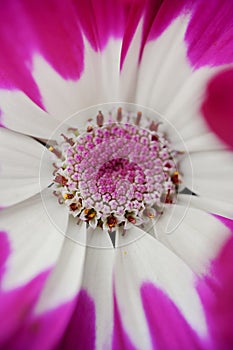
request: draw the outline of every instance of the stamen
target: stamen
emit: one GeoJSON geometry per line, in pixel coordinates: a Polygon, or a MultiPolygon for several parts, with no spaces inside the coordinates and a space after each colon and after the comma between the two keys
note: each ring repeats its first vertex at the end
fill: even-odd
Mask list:
{"type": "Polygon", "coordinates": [[[128,221],[133,224],[136,224],[136,219],[133,217],[129,215],[128,214],[127,219],[128,221]]]}
{"type": "Polygon", "coordinates": [[[96,213],[94,209],[84,209],[85,217],[87,221],[89,221],[93,219],[96,215],[96,213]]]}
{"type": "Polygon", "coordinates": [[[176,185],[178,185],[180,182],[179,176],[179,172],[177,171],[175,171],[171,177],[172,182],[176,185]]]}
{"type": "Polygon", "coordinates": [[[121,122],[123,117],[122,112],[122,108],[120,108],[122,107],[118,108],[117,113],[117,122],[120,123],[121,122]]]}
{"type": "Polygon", "coordinates": [[[138,111],[140,112],[137,112],[137,117],[135,123],[135,125],[139,126],[140,124],[141,119],[142,115],[142,112],[138,111]]]}
{"type": "Polygon", "coordinates": [[[107,224],[110,230],[110,231],[114,228],[116,227],[117,223],[117,218],[113,216],[115,215],[110,215],[107,219],[107,224]]]}
{"type": "Polygon", "coordinates": [[[58,173],[55,177],[55,179],[53,181],[63,186],[67,185],[68,181],[65,177],[59,174],[58,173]]]}
{"type": "Polygon", "coordinates": [[[152,132],[153,131],[157,132],[158,130],[158,128],[161,123],[156,123],[153,121],[152,121],[149,128],[152,132]]]}
{"type": "Polygon", "coordinates": [[[155,218],[155,214],[154,211],[147,209],[146,208],[145,214],[148,218],[152,219],[155,218]]]}
{"type": "Polygon", "coordinates": [[[104,119],[103,115],[101,111],[100,110],[97,116],[97,125],[100,127],[104,126],[103,125],[104,119]]]}
{"type": "Polygon", "coordinates": [[[171,191],[169,188],[165,198],[165,203],[168,204],[172,204],[173,202],[171,196],[171,191]]]}
{"type": "Polygon", "coordinates": [[[48,149],[50,152],[54,153],[57,157],[61,159],[62,157],[62,153],[57,150],[57,149],[52,146],[49,146],[48,149]]]}
{"type": "Polygon", "coordinates": [[[87,128],[87,132],[89,132],[89,133],[93,131],[93,127],[92,126],[88,126],[87,128]]]}
{"type": "Polygon", "coordinates": [[[71,205],[69,206],[72,211],[76,211],[78,208],[77,204],[75,203],[71,203],[73,204],[69,204],[71,205]]]}
{"type": "Polygon", "coordinates": [[[72,147],[74,144],[74,142],[72,138],[68,138],[67,136],[62,133],[61,135],[64,139],[64,140],[70,144],[72,147]]]}
{"type": "Polygon", "coordinates": [[[63,196],[64,199],[67,200],[65,199],[70,199],[74,198],[74,195],[73,194],[65,193],[63,196]]]}

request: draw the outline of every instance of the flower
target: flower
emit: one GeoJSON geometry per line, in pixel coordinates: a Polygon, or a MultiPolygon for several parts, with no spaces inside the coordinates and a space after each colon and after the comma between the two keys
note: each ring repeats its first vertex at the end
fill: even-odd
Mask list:
{"type": "Polygon", "coordinates": [[[197,2],[186,1],[70,0],[65,2],[57,0],[41,1],[2,1],[0,77],[0,103],[1,117],[0,142],[0,243],[1,290],[0,295],[1,324],[0,349],[166,349],[173,348],[229,349],[233,346],[232,317],[232,174],[233,170],[229,112],[233,109],[227,88],[232,85],[232,19],[233,5],[228,1],[197,2]]]}

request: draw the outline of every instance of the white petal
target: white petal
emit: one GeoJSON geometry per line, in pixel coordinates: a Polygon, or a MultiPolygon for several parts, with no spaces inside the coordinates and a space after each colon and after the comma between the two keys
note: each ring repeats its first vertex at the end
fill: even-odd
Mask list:
{"type": "Polygon", "coordinates": [[[70,216],[69,220],[69,224],[66,232],[66,236],[73,241],[81,245],[96,248],[96,249],[103,248],[113,248],[112,242],[109,236],[106,232],[99,228],[98,227],[94,229],[90,227],[88,228],[87,233],[84,228],[80,230],[80,226],[83,227],[87,224],[81,221],[78,225],[77,223],[78,219],[71,216],[70,216]]]}
{"type": "Polygon", "coordinates": [[[87,231],[85,222],[81,221],[80,222],[79,224],[77,223],[78,219],[73,217],[74,216],[69,215],[69,221],[66,233],[65,233],[67,238],[75,243],[84,247],[86,246],[87,236],[86,231],[87,231]]]}
{"type": "Polygon", "coordinates": [[[197,150],[221,149],[223,145],[209,130],[200,113],[200,108],[208,80],[218,71],[224,68],[204,67],[198,70],[193,70],[187,56],[187,50],[185,42],[185,34],[190,16],[180,16],[155,40],[148,41],[145,46],[139,69],[136,103],[138,103],[152,108],[163,116],[165,120],[165,125],[159,128],[167,132],[174,148],[183,151],[183,142],[185,142],[186,148],[191,152],[197,150]],[[178,130],[179,136],[169,127],[169,122],[178,130]]]}
{"type": "Polygon", "coordinates": [[[123,247],[129,245],[135,241],[136,241],[139,239],[143,236],[147,234],[145,231],[141,230],[134,230],[135,226],[132,226],[134,227],[126,231],[124,231],[121,229],[118,230],[116,234],[115,245],[116,248],[123,247]],[[133,229],[133,233],[132,235],[132,231],[133,229]]]}
{"type": "Polygon", "coordinates": [[[140,21],[134,35],[132,39],[120,73],[119,92],[119,101],[135,102],[136,93],[138,84],[137,82],[139,70],[139,63],[138,63],[141,44],[143,23],[140,21]]]}
{"type": "Polygon", "coordinates": [[[69,214],[67,209],[65,206],[58,203],[57,197],[54,196],[52,186],[51,188],[47,188],[42,191],[41,193],[41,197],[43,208],[46,214],[50,221],[60,234],[65,235],[67,230],[68,224],[69,214]]]}
{"type": "MultiPolygon", "coordinates": [[[[45,148],[38,142],[26,136],[21,135],[3,128],[1,128],[0,131],[1,146],[0,151],[0,205],[4,207],[16,203],[32,196],[40,191],[39,174],[40,164],[41,158],[45,148]]],[[[43,174],[43,183],[46,187],[50,182],[50,178],[53,170],[49,162],[47,162],[43,174]]]]}
{"type": "MultiPolygon", "coordinates": [[[[178,150],[183,151],[187,149],[190,153],[199,151],[220,150],[226,147],[218,139],[209,129],[200,113],[200,109],[201,101],[205,84],[205,81],[202,80],[202,86],[198,86],[196,96],[196,101],[192,101],[187,96],[187,102],[183,96],[183,99],[181,105],[177,110],[174,109],[171,113],[170,109],[165,115],[170,117],[173,116],[172,125],[174,125],[178,131],[178,133],[174,133],[172,129],[167,125],[164,126],[164,130],[168,133],[170,141],[172,144],[174,149],[178,150]],[[186,145],[184,149],[183,143],[186,145]]],[[[205,76],[204,72],[198,71],[198,73],[193,73],[193,79],[189,79],[194,81],[199,73],[201,77],[205,76]]],[[[188,91],[192,91],[192,87],[187,87],[188,91]]]]}
{"type": "Polygon", "coordinates": [[[0,101],[2,116],[3,125],[12,130],[25,134],[44,139],[48,139],[52,133],[60,123],[57,120],[37,106],[32,100],[23,93],[18,91],[12,91],[0,90],[0,101]]]}
{"type": "MultiPolygon", "coordinates": [[[[62,244],[64,238],[51,223],[43,206],[40,195],[37,195],[19,204],[15,205],[0,212],[0,230],[6,231],[10,242],[11,254],[7,261],[7,271],[4,276],[3,283],[3,288],[9,289],[25,283],[29,281],[41,272],[50,269],[56,263],[62,244]]],[[[65,225],[67,218],[65,214],[60,220],[62,219],[65,225]]],[[[53,196],[49,200],[54,201],[53,196]]]]}
{"type": "MultiPolygon", "coordinates": [[[[113,323],[112,322],[113,295],[112,286],[112,270],[114,251],[112,245],[103,231],[99,232],[91,229],[86,230],[86,223],[81,223],[77,226],[73,217],[68,224],[67,235],[71,238],[66,238],[58,261],[45,286],[35,310],[36,314],[41,314],[47,310],[54,309],[59,306],[73,301],[80,290],[85,290],[95,302],[96,324],[98,324],[96,336],[96,349],[103,349],[104,346],[111,345],[111,339],[113,323]],[[105,250],[108,241],[109,247],[105,250]],[[102,246],[105,248],[98,248],[102,246]]],[[[72,314],[73,310],[72,304],[67,304],[66,312],[62,317],[68,318],[72,314]]],[[[66,320],[61,321],[65,324],[66,320]]]]}
{"type": "Polygon", "coordinates": [[[221,222],[211,215],[204,212],[204,211],[188,207],[185,211],[185,207],[177,204],[176,209],[172,214],[165,210],[163,215],[159,219],[154,226],[154,231],[158,239],[184,261],[195,273],[202,274],[208,273],[212,259],[214,259],[217,255],[230,235],[230,230],[225,227],[221,222]]]}
{"type": "MultiPolygon", "coordinates": [[[[206,325],[200,300],[195,289],[195,276],[183,261],[158,241],[149,235],[141,235],[141,238],[126,246],[116,249],[115,267],[114,271],[116,295],[121,315],[124,328],[131,339],[138,348],[143,349],[150,349],[150,338],[148,334],[144,312],[141,300],[140,289],[144,282],[149,282],[153,283],[167,294],[177,306],[187,321],[199,334],[204,336],[206,333],[206,325]]],[[[133,242],[133,237],[140,229],[135,227],[134,229],[127,231],[133,242]]]]}
{"type": "Polygon", "coordinates": [[[118,90],[120,66],[120,58],[121,40],[110,39],[104,50],[100,52],[95,52],[87,41],[84,42],[85,46],[84,56],[85,68],[79,80],[75,81],[63,79],[41,56],[35,56],[34,61],[34,67],[33,76],[36,82],[39,87],[43,102],[48,112],[60,120],[64,120],[69,116],[82,109],[97,104],[112,101],[118,101],[118,90]]]}
{"type": "Polygon", "coordinates": [[[233,189],[232,185],[233,171],[233,155],[231,152],[223,151],[211,151],[207,152],[196,152],[191,155],[191,162],[193,171],[193,175],[190,171],[190,167],[186,167],[190,160],[185,157],[180,166],[180,170],[183,176],[183,180],[185,185],[197,194],[201,196],[206,196],[215,200],[220,200],[227,203],[233,203],[233,189]]]}
{"type": "Polygon", "coordinates": [[[179,89],[190,75],[191,71],[187,63],[185,45],[183,40],[188,20],[182,16],[177,18],[162,34],[160,37],[155,40],[147,42],[144,49],[139,70],[138,88],[136,102],[149,107],[154,108],[159,112],[163,114],[168,106],[169,101],[172,100],[179,89]]]}
{"type": "Polygon", "coordinates": [[[104,249],[102,248],[112,249],[113,247],[112,242],[108,233],[104,231],[98,227],[95,229],[89,227],[87,234],[87,246],[92,247],[98,249],[104,249]]]}
{"type": "MultiPolygon", "coordinates": [[[[35,310],[36,313],[42,313],[50,309],[54,308],[75,298],[81,288],[82,282],[86,248],[78,243],[74,243],[71,239],[65,238],[58,261],[47,282],[35,310]]],[[[77,230],[80,231],[80,235],[86,235],[86,226],[87,225],[83,224],[78,226],[77,230]]]]}
{"type": "Polygon", "coordinates": [[[96,311],[96,323],[97,327],[96,338],[96,349],[101,350],[105,348],[110,349],[112,345],[113,314],[113,271],[114,249],[101,249],[88,247],[86,253],[85,267],[83,277],[83,286],[88,292],[90,296],[94,299],[96,311]]]}
{"type": "Polygon", "coordinates": [[[233,203],[226,202],[223,200],[218,200],[205,196],[191,196],[191,202],[190,200],[190,196],[179,194],[179,204],[186,206],[186,205],[206,211],[206,212],[218,215],[228,218],[233,219],[233,203]]]}
{"type": "MultiPolygon", "coordinates": [[[[81,289],[86,248],[65,237],[57,263],[53,270],[46,281],[45,285],[35,307],[33,316],[40,327],[41,332],[37,332],[33,341],[29,338],[28,343],[36,347],[36,344],[43,342],[44,336],[43,330],[47,328],[48,323],[52,322],[54,326],[51,330],[46,338],[46,344],[42,345],[44,349],[50,349],[54,347],[56,343],[60,341],[64,334],[69,323],[72,319],[72,315],[76,311],[77,303],[77,297],[81,289]]],[[[79,230],[83,231],[86,235],[86,226],[79,226],[79,230]]]]}

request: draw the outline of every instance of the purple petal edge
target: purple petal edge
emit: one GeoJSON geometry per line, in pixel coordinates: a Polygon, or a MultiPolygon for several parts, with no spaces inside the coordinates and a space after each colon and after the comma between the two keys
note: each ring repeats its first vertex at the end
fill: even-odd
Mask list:
{"type": "Polygon", "coordinates": [[[160,290],[151,283],[145,282],[141,287],[141,295],[143,306],[148,324],[149,329],[151,336],[152,345],[154,349],[175,349],[179,350],[194,349],[201,349],[202,347],[199,341],[198,336],[185,319],[175,304],[160,290]]]}
{"type": "Polygon", "coordinates": [[[119,310],[115,293],[114,294],[114,324],[112,340],[112,350],[124,349],[131,350],[136,350],[129,337],[124,329],[120,315],[120,311],[119,310]]]}
{"type": "Polygon", "coordinates": [[[206,315],[207,321],[214,345],[214,349],[218,349],[231,350],[233,347],[233,297],[232,299],[233,291],[233,220],[227,219],[219,216],[215,216],[232,230],[232,235],[226,243],[217,258],[212,262],[211,273],[203,279],[199,280],[197,287],[199,294],[201,298],[206,315]]]}
{"type": "MultiPolygon", "coordinates": [[[[12,289],[5,291],[1,286],[0,293],[0,313],[1,317],[0,338],[0,347],[3,348],[8,340],[17,330],[25,320],[30,313],[41,291],[48,276],[48,272],[43,272],[34,278],[28,283],[22,286],[12,289]]],[[[8,258],[11,253],[10,245],[9,241],[5,232],[0,232],[0,282],[7,271],[6,263],[8,258]]]]}
{"type": "Polygon", "coordinates": [[[43,313],[39,315],[31,315],[21,327],[15,335],[7,342],[7,349],[18,350],[26,349],[41,350],[52,350],[50,349],[62,350],[66,349],[91,350],[95,348],[96,327],[95,318],[95,306],[92,299],[85,290],[81,290],[73,300],[62,305],[56,308],[43,313]]]}

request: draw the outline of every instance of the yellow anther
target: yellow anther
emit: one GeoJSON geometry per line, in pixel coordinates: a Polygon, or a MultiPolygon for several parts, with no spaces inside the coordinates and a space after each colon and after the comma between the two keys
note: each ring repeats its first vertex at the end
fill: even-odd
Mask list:
{"type": "Polygon", "coordinates": [[[49,151],[53,152],[54,148],[51,146],[47,149],[49,149],[49,151]]]}
{"type": "Polygon", "coordinates": [[[177,171],[175,171],[171,177],[172,182],[176,185],[178,185],[180,183],[179,176],[179,172],[177,171]]]}
{"type": "Polygon", "coordinates": [[[95,217],[97,215],[95,214],[97,213],[93,212],[89,214],[88,213],[88,218],[91,219],[95,217]]]}
{"type": "Polygon", "coordinates": [[[91,209],[84,209],[84,213],[87,220],[89,221],[93,219],[96,215],[96,213],[94,209],[93,208],[91,209]]]}
{"type": "Polygon", "coordinates": [[[63,193],[63,197],[66,201],[66,199],[71,199],[75,196],[72,194],[65,193],[64,195],[63,193]]]}

